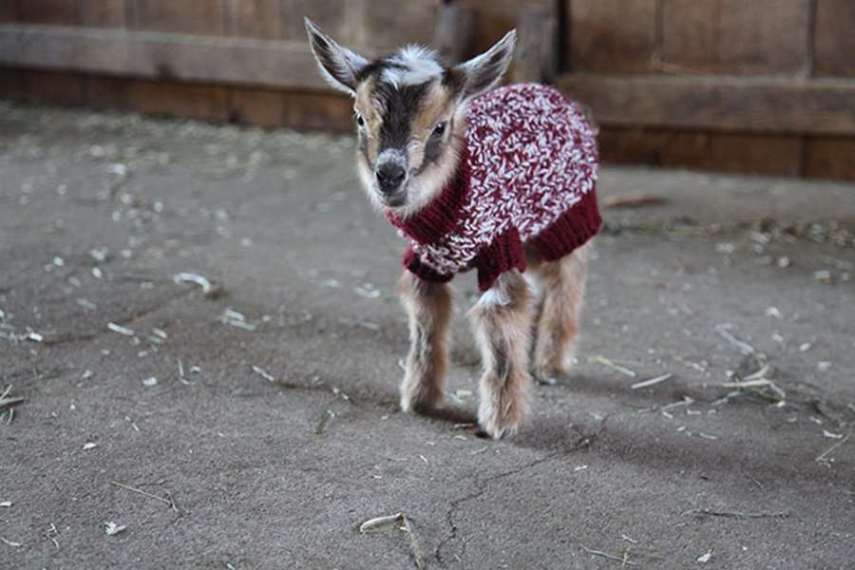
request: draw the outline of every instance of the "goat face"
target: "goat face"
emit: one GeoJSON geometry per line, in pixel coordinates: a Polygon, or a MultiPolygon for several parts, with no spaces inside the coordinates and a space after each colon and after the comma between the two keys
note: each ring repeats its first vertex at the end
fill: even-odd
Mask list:
{"type": "Polygon", "coordinates": [[[465,129],[466,101],[498,84],[510,61],[515,43],[515,32],[511,32],[484,54],[452,68],[443,65],[434,51],[418,46],[406,46],[390,55],[371,61],[338,44],[307,19],[306,26],[312,50],[323,75],[332,86],[353,96],[358,140],[357,167],[366,192],[377,206],[394,210],[397,214],[405,216],[423,207],[439,192],[456,170],[465,129]]]}

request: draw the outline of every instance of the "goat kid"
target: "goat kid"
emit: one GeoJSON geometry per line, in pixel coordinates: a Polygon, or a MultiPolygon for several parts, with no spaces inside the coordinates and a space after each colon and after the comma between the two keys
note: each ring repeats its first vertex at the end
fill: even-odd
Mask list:
{"type": "Polygon", "coordinates": [[[567,373],[579,328],[587,270],[587,244],[602,226],[596,202],[597,156],[595,132],[578,107],[549,86],[530,84],[496,87],[512,59],[516,36],[513,30],[487,52],[455,67],[444,66],[432,50],[409,45],[390,55],[371,61],[340,45],[307,19],[306,26],[314,55],[327,82],[352,96],[358,137],[357,168],[368,197],[408,241],[400,287],[402,301],[408,315],[411,343],[401,390],[401,406],[404,411],[426,412],[442,404],[448,358],[447,339],[453,299],[448,283],[456,273],[476,268],[481,296],[469,313],[482,356],[478,418],[481,429],[494,439],[516,432],[526,417],[532,374],[545,383],[567,373]]]}

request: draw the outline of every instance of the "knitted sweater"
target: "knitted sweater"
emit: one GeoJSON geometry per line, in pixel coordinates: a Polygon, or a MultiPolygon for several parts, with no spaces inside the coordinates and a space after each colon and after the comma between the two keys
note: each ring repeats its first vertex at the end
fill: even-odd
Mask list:
{"type": "Polygon", "coordinates": [[[405,267],[420,278],[430,281],[446,282],[459,272],[477,268],[479,289],[486,292],[503,272],[513,269],[526,271],[525,249],[530,249],[549,261],[557,260],[584,244],[599,231],[601,224],[595,193],[598,156],[594,131],[577,106],[552,87],[534,84],[517,84],[492,90],[470,101],[467,117],[468,122],[458,170],[443,190],[428,205],[404,219],[388,209],[385,216],[410,243],[402,260],[405,267]]]}

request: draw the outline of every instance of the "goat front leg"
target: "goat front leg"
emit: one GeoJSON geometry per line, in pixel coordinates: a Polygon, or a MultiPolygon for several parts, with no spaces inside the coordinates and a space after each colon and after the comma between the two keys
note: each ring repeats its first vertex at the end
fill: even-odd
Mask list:
{"type": "Polygon", "coordinates": [[[475,335],[481,350],[483,370],[479,388],[480,398],[478,416],[480,428],[491,437],[496,439],[516,433],[528,412],[528,395],[531,383],[528,358],[532,313],[528,283],[518,271],[511,271],[502,274],[491,289],[484,293],[470,312],[475,335]]]}
{"type": "Polygon", "coordinates": [[[401,387],[401,409],[406,412],[424,412],[435,408],[441,404],[443,399],[445,375],[448,361],[447,350],[447,339],[452,307],[452,297],[450,288],[447,284],[428,282],[420,279],[406,270],[400,281],[401,299],[409,318],[409,326],[411,347],[407,358],[404,378],[401,387]]]}

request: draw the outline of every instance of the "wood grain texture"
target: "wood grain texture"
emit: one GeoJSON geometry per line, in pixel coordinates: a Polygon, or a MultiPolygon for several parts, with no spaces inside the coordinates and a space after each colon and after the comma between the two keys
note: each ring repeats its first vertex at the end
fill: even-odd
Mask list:
{"type": "Polygon", "coordinates": [[[810,138],[806,141],[805,164],[805,175],[810,177],[832,179],[855,180],[855,137],[847,138],[810,138]]]}
{"type": "Polygon", "coordinates": [[[202,85],[147,81],[133,81],[129,87],[128,100],[131,107],[135,110],[149,114],[180,117],[219,122],[225,122],[228,117],[227,94],[226,88],[221,86],[202,85]]]}
{"type": "Polygon", "coordinates": [[[125,0],[85,0],[80,3],[81,9],[81,22],[84,26],[105,27],[114,27],[123,28],[126,24],[126,4],[125,0]]]}
{"type": "Polygon", "coordinates": [[[132,76],[153,79],[245,84],[249,85],[302,88],[325,88],[326,84],[320,77],[308,46],[303,43],[273,42],[245,39],[207,38],[200,36],[174,35],[104,29],[83,29],[68,27],[0,25],[0,65],[132,76]]]}
{"type": "Polygon", "coordinates": [[[818,75],[851,77],[855,77],[855,2],[848,0],[818,0],[817,5],[815,41],[815,71],[818,75]]]}
{"type": "Polygon", "coordinates": [[[295,91],[290,91],[284,94],[284,114],[283,123],[286,127],[302,130],[327,130],[341,132],[352,132],[354,128],[353,123],[353,102],[348,96],[336,94],[295,91]]]}
{"type": "Polygon", "coordinates": [[[591,74],[567,74],[559,78],[558,84],[564,92],[590,106],[598,122],[604,125],[619,126],[665,127],[679,129],[780,133],[855,134],[855,84],[826,81],[793,82],[784,80],[715,77],[674,77],[650,75],[632,75],[610,76],[591,74]]]}
{"type": "Polygon", "coordinates": [[[242,88],[231,88],[229,94],[229,120],[239,124],[260,126],[270,128],[282,126],[284,119],[284,96],[282,92],[278,91],[242,88]]]}
{"type": "Polygon", "coordinates": [[[135,28],[143,30],[162,32],[207,35],[224,35],[224,19],[221,0],[133,0],[135,4],[136,21],[135,28]]]}
{"type": "Polygon", "coordinates": [[[225,8],[226,28],[226,33],[236,36],[271,40],[280,38],[282,21],[281,8],[283,3],[279,0],[226,0],[225,8]]]}
{"type": "Polygon", "coordinates": [[[801,172],[802,139],[797,136],[752,135],[702,132],[673,131],[661,129],[608,128],[601,129],[599,140],[602,160],[607,163],[630,164],[641,164],[662,167],[782,176],[799,176],[801,172]]]}
{"type": "Polygon", "coordinates": [[[688,73],[703,73],[764,74],[777,73],[790,74],[805,70],[809,63],[808,39],[810,16],[810,1],[803,0],[662,0],[662,60],[665,71],[688,73]]]}
{"type": "Polygon", "coordinates": [[[649,71],[655,68],[657,47],[657,0],[635,0],[631,2],[624,0],[566,0],[565,4],[569,17],[569,41],[566,45],[565,59],[572,71],[623,72],[649,71]]]}
{"type": "Polygon", "coordinates": [[[22,72],[23,87],[28,101],[41,104],[67,106],[78,106],[85,103],[84,79],[78,74],[56,73],[28,70],[22,72]]]}
{"type": "Polygon", "coordinates": [[[4,0],[10,2],[17,2],[17,20],[22,22],[55,25],[77,25],[80,21],[79,3],[75,0],[4,0]]]}

